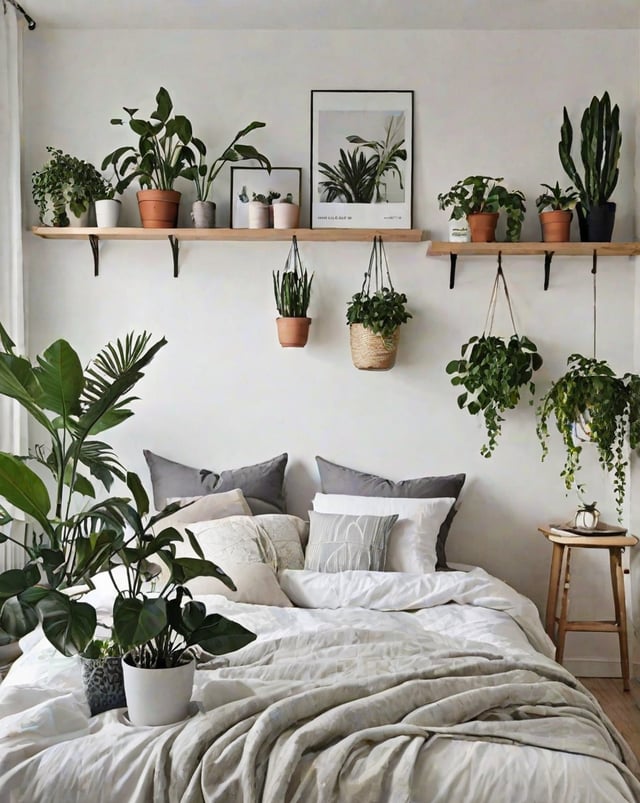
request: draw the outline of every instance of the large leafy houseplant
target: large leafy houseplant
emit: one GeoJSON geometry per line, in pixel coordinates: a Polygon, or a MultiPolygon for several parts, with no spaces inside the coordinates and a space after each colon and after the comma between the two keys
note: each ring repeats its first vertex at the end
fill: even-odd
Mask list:
{"type": "Polygon", "coordinates": [[[575,480],[582,461],[583,441],[576,437],[576,424],[580,425],[587,432],[588,440],[595,445],[600,465],[613,475],[614,492],[618,517],[622,516],[626,488],[629,446],[633,451],[640,446],[640,376],[630,372],[618,377],[607,362],[573,353],[567,360],[568,371],[554,382],[539,403],[537,433],[543,449],[542,460],[548,454],[549,420],[553,417],[566,451],[561,475],[568,491],[575,486],[581,491],[584,487],[575,480]]]}
{"type": "MultiPolygon", "coordinates": [[[[472,415],[482,414],[487,435],[487,441],[481,448],[481,455],[491,457],[497,445],[504,420],[503,414],[508,410],[515,409],[520,401],[522,389],[528,388],[531,395],[530,404],[534,403],[535,386],[532,375],[542,366],[543,361],[535,345],[529,338],[517,334],[514,323],[514,334],[507,338],[493,335],[490,328],[478,336],[471,337],[461,348],[461,358],[449,362],[446,367],[447,374],[451,375],[451,383],[464,389],[457,399],[459,409],[466,409],[472,415]]],[[[514,320],[503,271],[499,266],[494,284],[487,317],[493,324],[499,279],[503,282],[512,322],[514,320]]]]}
{"type": "Polygon", "coordinates": [[[501,209],[506,212],[506,241],[515,242],[519,240],[526,207],[524,194],[519,190],[509,190],[501,184],[504,179],[500,177],[495,178],[481,175],[474,175],[459,181],[447,192],[438,194],[439,208],[443,210],[451,207],[451,219],[457,220],[471,216],[470,226],[473,222],[473,216],[485,214],[498,215],[501,209]]]}
{"type": "Polygon", "coordinates": [[[14,541],[25,552],[25,565],[0,573],[0,639],[19,638],[41,622],[46,638],[65,655],[81,651],[92,637],[97,622],[93,607],[62,592],[66,589],[91,582],[91,577],[107,566],[111,556],[123,544],[127,520],[126,500],[113,496],[97,500],[96,482],[109,491],[114,480],[126,476],[110,445],[96,436],[131,417],[132,389],[144,375],[143,370],[167,341],[163,338],[152,344],[150,334],[130,335],[104,347],[84,369],[76,352],[66,340],[55,340],[33,363],[15,352],[15,345],[0,325],[0,394],[15,400],[44,431],[50,442],[36,446],[29,455],[14,455],[0,452],[0,498],[6,505],[0,508],[0,542],[14,539],[7,529],[14,520],[10,507],[22,512],[28,524],[25,539],[14,541]],[[35,462],[37,471],[28,465],[35,462]]]}
{"type": "Polygon", "coordinates": [[[50,160],[32,174],[32,198],[38,209],[40,222],[44,224],[50,215],[52,226],[65,227],[70,225],[69,211],[78,218],[87,212],[91,203],[95,200],[104,197],[105,187],[104,177],[92,164],[48,145],[46,149],[50,156],[50,160]]]}
{"type": "Polygon", "coordinates": [[[579,193],[580,202],[577,209],[582,241],[607,241],[611,239],[615,218],[615,204],[609,200],[617,184],[619,176],[619,162],[622,139],[620,128],[620,112],[617,104],[612,106],[609,94],[605,91],[600,99],[595,95],[582,115],[580,129],[581,133],[580,152],[583,174],[579,171],[572,154],[573,136],[573,127],[566,107],[563,108],[563,121],[561,127],[561,136],[558,148],[562,166],[579,193]]]}
{"type": "Polygon", "coordinates": [[[137,147],[130,145],[118,147],[103,159],[101,169],[113,168],[119,178],[116,187],[118,193],[122,193],[136,178],[142,188],[164,190],[172,190],[176,181],[192,159],[192,124],[186,116],[173,113],[173,103],[168,91],[162,86],[156,95],[156,107],[148,119],[136,116],[139,109],[123,107],[129,119],[113,118],[110,124],[121,126],[127,123],[138,139],[137,147]]]}
{"type": "Polygon", "coordinates": [[[186,534],[196,558],[176,556],[176,543],[183,540],[182,534],[173,527],[163,528],[160,521],[178,508],[177,504],[170,505],[156,515],[149,517],[149,500],[136,474],[128,473],[127,484],[134,500],[123,509],[132,532],[110,559],[109,570],[124,566],[125,581],[113,582],[116,592],[113,608],[112,638],[132,665],[142,668],[167,668],[180,665],[196,645],[213,654],[221,654],[238,649],[254,640],[256,635],[237,623],[217,614],[207,614],[204,603],[193,600],[187,585],[190,580],[201,577],[214,577],[235,591],[234,583],[218,566],[206,559],[196,537],[187,529],[186,534]],[[157,558],[165,564],[166,570],[161,576],[159,591],[150,594],[144,589],[150,567],[157,558]]]}

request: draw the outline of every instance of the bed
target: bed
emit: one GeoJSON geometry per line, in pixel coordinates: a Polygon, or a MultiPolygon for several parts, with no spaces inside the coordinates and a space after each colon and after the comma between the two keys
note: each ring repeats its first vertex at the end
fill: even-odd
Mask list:
{"type": "MultiPolygon", "coordinates": [[[[640,800],[637,762],[594,698],[571,674],[552,660],[553,650],[533,603],[481,568],[418,575],[404,572],[282,570],[278,582],[293,606],[248,604],[216,595],[201,596],[208,607],[255,630],[257,640],[240,651],[216,657],[200,655],[190,717],[178,725],[133,728],[122,708],[90,718],[81,683],[79,658],[64,658],[35,633],[23,639],[23,652],[0,687],[0,800],[60,803],[87,801],[271,801],[358,801],[499,803],[565,801],[621,803],[640,800]]],[[[92,592],[95,604],[108,604],[108,591],[92,592]]]]}
{"type": "MultiPolygon", "coordinates": [[[[236,592],[211,577],[189,581],[190,591],[208,607],[255,632],[257,639],[240,650],[217,657],[200,653],[189,718],[171,726],[133,727],[124,707],[91,717],[81,681],[80,658],[63,658],[37,631],[22,639],[23,652],[0,687],[0,802],[5,803],[149,803],[212,801],[219,803],[544,803],[618,803],[640,801],[639,763],[589,691],[553,660],[554,650],[532,601],[481,568],[448,565],[445,543],[466,475],[462,474],[393,481],[317,458],[321,487],[306,520],[285,513],[283,486],[286,453],[260,464],[223,472],[191,468],[146,451],[157,510],[178,499],[181,507],[162,523],[186,532],[176,547],[185,557],[193,553],[186,531],[193,533],[205,554],[235,580],[236,592]]],[[[107,620],[114,590],[94,577],[95,589],[86,596],[107,620]]]]}

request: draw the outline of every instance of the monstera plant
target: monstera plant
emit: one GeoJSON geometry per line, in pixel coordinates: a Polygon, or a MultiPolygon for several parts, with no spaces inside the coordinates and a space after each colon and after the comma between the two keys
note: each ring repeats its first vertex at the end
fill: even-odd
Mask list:
{"type": "Polygon", "coordinates": [[[163,338],[152,344],[149,333],[131,334],[104,347],[84,369],[77,353],[66,340],[57,340],[32,362],[15,352],[15,344],[0,324],[0,394],[15,400],[48,437],[48,443],[36,445],[28,456],[0,452],[0,543],[12,539],[24,551],[24,566],[0,572],[0,639],[19,638],[41,623],[47,639],[65,655],[81,651],[93,635],[96,623],[95,609],[70,595],[68,589],[91,581],[91,577],[108,565],[113,554],[125,544],[125,532],[131,516],[127,499],[113,496],[98,500],[98,485],[109,491],[115,478],[123,481],[126,475],[110,446],[98,436],[131,416],[132,389],[143,376],[143,370],[167,341],[163,338]],[[20,541],[10,527],[18,510],[27,523],[25,538],[20,541]]]}

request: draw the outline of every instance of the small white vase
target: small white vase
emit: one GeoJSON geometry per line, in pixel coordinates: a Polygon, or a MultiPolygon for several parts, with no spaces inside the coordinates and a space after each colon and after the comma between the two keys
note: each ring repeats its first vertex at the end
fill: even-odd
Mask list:
{"type": "Polygon", "coordinates": [[[248,204],[248,227],[252,229],[269,228],[269,206],[258,201],[250,201],[248,204]]]}
{"type": "Polygon", "coordinates": [[[118,226],[119,219],[121,208],[121,202],[117,199],[101,199],[94,202],[96,222],[96,226],[100,228],[113,228],[118,226]]]}
{"type": "Polygon", "coordinates": [[[143,669],[130,665],[125,657],[122,661],[125,693],[127,702],[128,718],[133,725],[153,726],[172,724],[183,720],[188,716],[194,679],[195,659],[179,666],[165,669],[143,669]]]}
{"type": "Polygon", "coordinates": [[[452,218],[449,222],[449,242],[470,242],[471,238],[469,226],[466,217],[456,220],[452,218]]]}
{"type": "Polygon", "coordinates": [[[297,228],[299,224],[299,214],[300,210],[299,205],[285,202],[273,203],[273,227],[276,229],[288,229],[297,228]]]}

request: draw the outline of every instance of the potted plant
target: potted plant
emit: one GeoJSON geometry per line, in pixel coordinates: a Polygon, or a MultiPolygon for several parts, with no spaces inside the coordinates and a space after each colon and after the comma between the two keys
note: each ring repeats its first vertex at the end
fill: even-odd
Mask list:
{"type": "Polygon", "coordinates": [[[183,536],[173,527],[162,528],[160,521],[178,508],[178,504],[169,505],[160,513],[148,518],[149,500],[137,475],[128,472],[127,483],[134,502],[122,509],[133,531],[110,559],[109,568],[124,567],[124,580],[114,584],[116,594],[113,605],[112,637],[123,653],[122,665],[129,720],[136,725],[164,725],[184,719],[188,714],[195,669],[194,647],[198,647],[216,656],[239,649],[255,639],[256,635],[239,624],[215,613],[207,614],[204,603],[192,599],[188,586],[191,580],[201,577],[214,577],[235,591],[234,583],[220,568],[206,559],[193,533],[186,531],[191,546],[197,557],[177,557],[175,545],[183,536]],[[145,584],[152,559],[160,559],[166,568],[160,578],[159,591],[147,593],[145,584]]]}
{"type": "Polygon", "coordinates": [[[504,210],[506,214],[506,241],[515,242],[519,240],[526,207],[524,194],[518,190],[510,191],[499,183],[505,180],[501,177],[494,178],[475,174],[459,181],[446,193],[438,194],[439,209],[452,208],[451,219],[458,220],[466,216],[469,224],[472,242],[495,242],[495,233],[500,210],[504,210]]]}
{"type": "Polygon", "coordinates": [[[515,409],[520,401],[522,390],[527,387],[532,397],[529,402],[532,406],[535,389],[533,374],[542,366],[543,361],[535,344],[527,337],[518,335],[506,282],[499,255],[497,271],[493,286],[486,319],[492,325],[479,336],[473,336],[461,346],[460,358],[449,362],[446,367],[447,374],[451,375],[451,383],[464,389],[457,399],[458,408],[467,410],[471,415],[483,414],[488,441],[481,447],[481,455],[491,457],[496,447],[504,419],[503,414],[508,410],[515,409]],[[497,304],[500,281],[502,283],[513,327],[513,333],[509,338],[493,335],[492,328],[497,304]]]}
{"type": "Polygon", "coordinates": [[[14,343],[0,325],[0,394],[15,400],[49,438],[49,445],[38,444],[28,456],[0,453],[0,533],[0,542],[12,540],[25,552],[25,566],[0,572],[0,638],[20,638],[40,624],[46,638],[65,656],[83,651],[97,626],[94,608],[69,595],[68,590],[86,583],[108,563],[110,557],[122,544],[127,522],[120,496],[96,500],[96,481],[109,491],[114,480],[126,476],[110,446],[97,436],[133,415],[128,405],[134,399],[129,394],[154,356],[167,342],[163,338],[150,345],[150,334],[130,335],[104,347],[83,369],[76,351],[65,340],[57,340],[32,362],[14,352],[14,343]],[[28,524],[24,540],[18,540],[4,530],[14,521],[9,508],[20,510],[28,524]],[[37,471],[29,467],[29,462],[37,463],[37,471]]]}
{"type": "Polygon", "coordinates": [[[381,236],[375,235],[368,269],[365,274],[361,290],[352,297],[347,306],[347,322],[349,326],[351,354],[354,366],[361,370],[390,370],[395,363],[399,339],[399,327],[413,317],[406,309],[407,298],[405,294],[397,292],[393,286],[381,236]]]}
{"type": "MultiPolygon", "coordinates": [[[[123,146],[116,149],[105,157],[101,166],[103,171],[110,167],[120,176],[116,188],[118,193],[122,193],[136,178],[142,188],[137,194],[139,209],[143,227],[154,228],[174,228],[177,222],[181,193],[174,189],[174,184],[194,157],[190,145],[192,141],[192,123],[183,115],[173,114],[173,103],[167,90],[162,86],[155,97],[156,107],[148,120],[136,116],[138,109],[123,107],[129,118],[126,122],[138,138],[138,146],[123,146]]],[[[115,117],[110,124],[124,126],[125,120],[115,117]]]]}
{"type": "Polygon", "coordinates": [[[46,149],[50,156],[49,161],[39,170],[32,172],[32,198],[38,208],[40,223],[59,227],[87,225],[90,204],[103,192],[104,184],[102,175],[92,164],[48,145],[46,149]]]}
{"type": "Polygon", "coordinates": [[[121,208],[121,201],[115,197],[117,191],[114,183],[108,178],[102,176],[102,187],[96,194],[94,200],[94,205],[96,221],[96,226],[100,228],[114,228],[118,225],[121,208]]]}
{"type": "Polygon", "coordinates": [[[248,228],[268,228],[273,225],[272,208],[272,202],[280,197],[280,193],[275,191],[270,190],[267,194],[253,192],[251,200],[248,203],[248,228]]]}
{"type": "Polygon", "coordinates": [[[581,132],[580,153],[584,175],[580,174],[572,156],[573,129],[566,107],[563,108],[563,120],[559,145],[559,153],[562,166],[578,192],[580,201],[577,210],[581,240],[588,242],[611,241],[615,219],[616,204],[609,200],[617,184],[619,173],[618,167],[622,138],[620,128],[618,104],[612,107],[608,91],[601,98],[594,96],[589,106],[584,110],[581,121],[581,132]]]}
{"type": "Polygon", "coordinates": [[[581,465],[583,442],[575,437],[575,423],[581,419],[587,424],[589,441],[595,445],[600,465],[612,474],[617,512],[621,518],[626,488],[627,448],[634,450],[640,446],[640,376],[632,373],[617,376],[607,362],[572,353],[567,360],[568,371],[555,381],[540,401],[537,412],[537,434],[542,446],[542,460],[548,455],[549,420],[553,417],[564,444],[566,455],[561,475],[568,491],[575,485],[582,493],[583,487],[576,483],[576,475],[581,465]]]}
{"type": "Polygon", "coordinates": [[[299,223],[299,217],[300,209],[299,205],[294,203],[293,198],[293,194],[289,192],[285,197],[280,199],[278,203],[272,205],[273,223],[273,227],[277,229],[293,229],[298,227],[299,223]]]}
{"type": "Polygon", "coordinates": [[[312,283],[314,274],[308,275],[307,270],[303,268],[298,249],[297,239],[294,235],[282,275],[277,271],[272,272],[274,295],[279,316],[276,320],[279,342],[282,347],[301,347],[306,346],[311,320],[307,315],[310,300],[312,283]]]}
{"type": "Polygon", "coordinates": [[[536,205],[541,225],[543,242],[568,242],[570,238],[570,227],[573,214],[572,211],[578,201],[579,195],[572,185],[563,190],[558,182],[553,186],[544,183],[540,184],[547,191],[540,194],[536,199],[536,205]]]}
{"type": "MultiPolygon", "coordinates": [[[[487,441],[481,448],[481,454],[485,457],[491,457],[496,447],[501,431],[505,411],[515,409],[520,401],[522,389],[527,388],[533,397],[535,386],[531,376],[541,367],[543,361],[534,343],[526,337],[514,334],[508,338],[483,333],[481,336],[473,336],[461,347],[460,358],[449,362],[446,367],[447,374],[451,375],[451,384],[465,388],[457,398],[458,408],[467,410],[471,415],[482,414],[487,435],[487,441]]],[[[533,406],[533,398],[529,402],[533,406]]]]}
{"type": "Polygon", "coordinates": [[[210,228],[215,227],[215,219],[216,205],[209,198],[214,180],[226,163],[248,160],[255,160],[270,172],[271,165],[268,159],[253,146],[241,144],[238,141],[254,130],[266,126],[263,122],[254,121],[237,133],[233,140],[216,160],[209,166],[206,161],[207,149],[203,141],[195,137],[191,138],[191,149],[187,159],[190,164],[181,171],[182,177],[192,181],[196,190],[196,200],[192,206],[191,217],[195,227],[210,228]]]}

